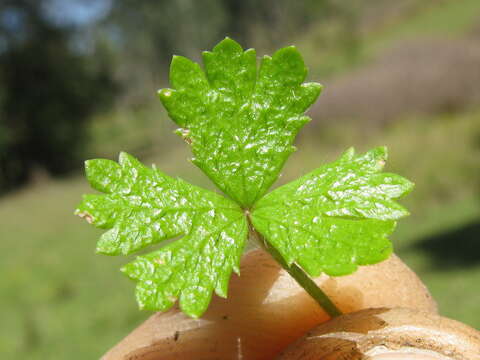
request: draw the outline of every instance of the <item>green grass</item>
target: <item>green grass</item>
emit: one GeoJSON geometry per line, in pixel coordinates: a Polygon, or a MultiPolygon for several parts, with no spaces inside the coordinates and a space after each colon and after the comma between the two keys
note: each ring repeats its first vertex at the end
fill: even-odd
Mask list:
{"type": "Polygon", "coordinates": [[[405,41],[421,38],[429,39],[434,38],[456,38],[464,36],[475,27],[480,19],[480,2],[476,0],[448,0],[430,3],[415,14],[382,31],[370,34],[363,42],[359,62],[363,62],[367,61],[391,46],[405,41]]]}
{"type": "Polygon", "coordinates": [[[429,1],[419,0],[413,13],[395,17],[391,21],[387,21],[379,28],[373,28],[365,34],[356,35],[355,46],[353,51],[350,43],[351,39],[346,39],[347,43],[328,41],[331,37],[330,33],[337,31],[335,24],[319,24],[294,41],[306,60],[311,70],[311,77],[324,79],[343,72],[351,68],[360,66],[374,58],[385,50],[403,41],[420,38],[445,37],[457,37],[465,35],[477,25],[480,18],[480,2],[476,0],[457,0],[429,1]]]}
{"type": "Polygon", "coordinates": [[[398,251],[397,252],[406,263],[415,269],[427,286],[438,303],[441,314],[463,322],[476,328],[480,328],[480,292],[478,288],[480,281],[480,262],[478,256],[478,241],[480,233],[480,202],[478,198],[474,201],[467,200],[447,207],[434,209],[430,215],[417,218],[403,225],[403,229],[410,227],[408,233],[412,234],[411,228],[418,225],[419,237],[407,236],[407,243],[403,242],[402,234],[405,230],[398,232],[395,237],[398,251]],[[457,213],[452,219],[454,211],[466,216],[462,221],[457,213]]]}
{"type": "Polygon", "coordinates": [[[0,326],[0,352],[5,358],[40,359],[54,358],[63,359],[79,359],[98,358],[108,345],[112,344],[124,335],[127,329],[132,327],[143,318],[144,314],[138,313],[132,297],[132,284],[117,272],[124,259],[108,258],[93,255],[98,232],[79,221],[72,213],[81,193],[87,190],[83,182],[72,180],[39,185],[3,199],[0,205],[0,225],[1,251],[0,270],[3,276],[0,285],[2,315],[2,322],[0,326]]]}
{"type": "Polygon", "coordinates": [[[476,0],[449,0],[443,1],[432,2],[417,13],[387,31],[383,32],[380,37],[390,42],[396,39],[421,35],[445,35],[443,36],[461,35],[471,29],[471,27],[477,23],[480,17],[480,3],[476,0]]]}

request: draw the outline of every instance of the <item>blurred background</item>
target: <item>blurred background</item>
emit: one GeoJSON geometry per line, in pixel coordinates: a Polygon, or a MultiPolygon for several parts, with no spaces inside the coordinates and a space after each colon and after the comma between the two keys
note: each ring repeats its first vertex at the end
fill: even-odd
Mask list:
{"type": "Polygon", "coordinates": [[[441,313],[480,329],[480,1],[476,0],[266,0],[262,1],[246,0],[0,0],[0,277],[0,352],[4,358],[31,359],[96,359],[150,314],[138,311],[133,296],[134,285],[117,270],[130,259],[94,255],[95,244],[100,232],[72,215],[82,193],[89,192],[82,170],[83,159],[95,157],[116,158],[120,150],[127,151],[168,173],[211,188],[206,178],[186,160],[190,151],[181,139],[171,133],[175,129],[156,97],[156,89],[168,86],[168,66],[173,53],[199,60],[201,51],[211,48],[228,34],[246,47],[255,47],[259,56],[270,54],[280,47],[296,44],[310,69],[309,80],[324,83],[325,91],[309,113],[313,120],[296,139],[299,150],[290,158],[280,183],[286,182],[334,158],[353,144],[360,152],[377,145],[388,145],[391,154],[387,169],[405,176],[417,184],[415,191],[402,201],[413,214],[400,222],[393,238],[396,251],[423,279],[439,303],[441,313]]]}

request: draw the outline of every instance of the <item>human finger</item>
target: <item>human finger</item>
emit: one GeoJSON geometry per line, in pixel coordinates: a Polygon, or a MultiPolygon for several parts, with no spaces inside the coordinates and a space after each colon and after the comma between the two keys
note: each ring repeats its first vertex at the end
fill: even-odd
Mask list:
{"type": "Polygon", "coordinates": [[[357,360],[361,359],[382,360],[449,360],[480,359],[480,333],[474,329],[457,321],[442,317],[434,313],[402,308],[376,308],[343,315],[319,326],[309,331],[281,354],[278,360],[357,360]]]}
{"type": "MultiPolygon", "coordinates": [[[[241,276],[234,275],[231,280],[228,299],[215,297],[206,313],[199,319],[192,319],[182,313],[176,308],[164,313],[156,313],[142,324],[106,354],[103,360],[134,359],[150,360],[155,359],[167,360],[172,359],[270,359],[284,348],[311,328],[328,320],[329,316],[269,255],[258,249],[245,255],[241,265],[241,276]]],[[[314,280],[342,311],[346,313],[372,307],[409,307],[427,311],[436,311],[436,305],[425,287],[414,273],[396,256],[392,255],[389,259],[376,265],[360,267],[358,271],[351,275],[339,277],[320,276],[314,280]]]]}

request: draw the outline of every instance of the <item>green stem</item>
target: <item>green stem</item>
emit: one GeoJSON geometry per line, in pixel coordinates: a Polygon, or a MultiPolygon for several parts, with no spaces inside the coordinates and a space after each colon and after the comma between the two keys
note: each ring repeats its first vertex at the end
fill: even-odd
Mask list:
{"type": "Polygon", "coordinates": [[[285,261],[280,253],[272,246],[268,242],[253,226],[249,215],[247,213],[247,217],[249,226],[249,233],[255,238],[256,242],[278,262],[296,281],[332,318],[342,315],[342,313],[332,301],[312,279],[296,264],[288,265],[285,261]]]}

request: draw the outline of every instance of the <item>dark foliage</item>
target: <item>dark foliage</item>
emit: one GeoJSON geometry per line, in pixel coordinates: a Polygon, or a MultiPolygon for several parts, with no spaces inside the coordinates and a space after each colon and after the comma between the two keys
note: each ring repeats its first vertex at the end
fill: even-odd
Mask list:
{"type": "Polygon", "coordinates": [[[480,262],[480,221],[477,220],[460,227],[447,232],[429,237],[416,243],[413,250],[417,251],[419,250],[428,254],[432,259],[434,267],[439,270],[450,270],[451,268],[477,266],[480,262]]]}
{"type": "Polygon", "coordinates": [[[4,192],[26,182],[32,174],[32,169],[42,168],[54,175],[64,174],[75,168],[79,168],[84,143],[86,139],[85,129],[88,118],[95,112],[110,104],[117,89],[107,62],[74,49],[71,41],[74,29],[53,24],[48,20],[41,7],[42,2],[33,0],[17,0],[9,2],[3,2],[0,6],[0,39],[4,46],[0,51],[0,192],[4,192]]]}

